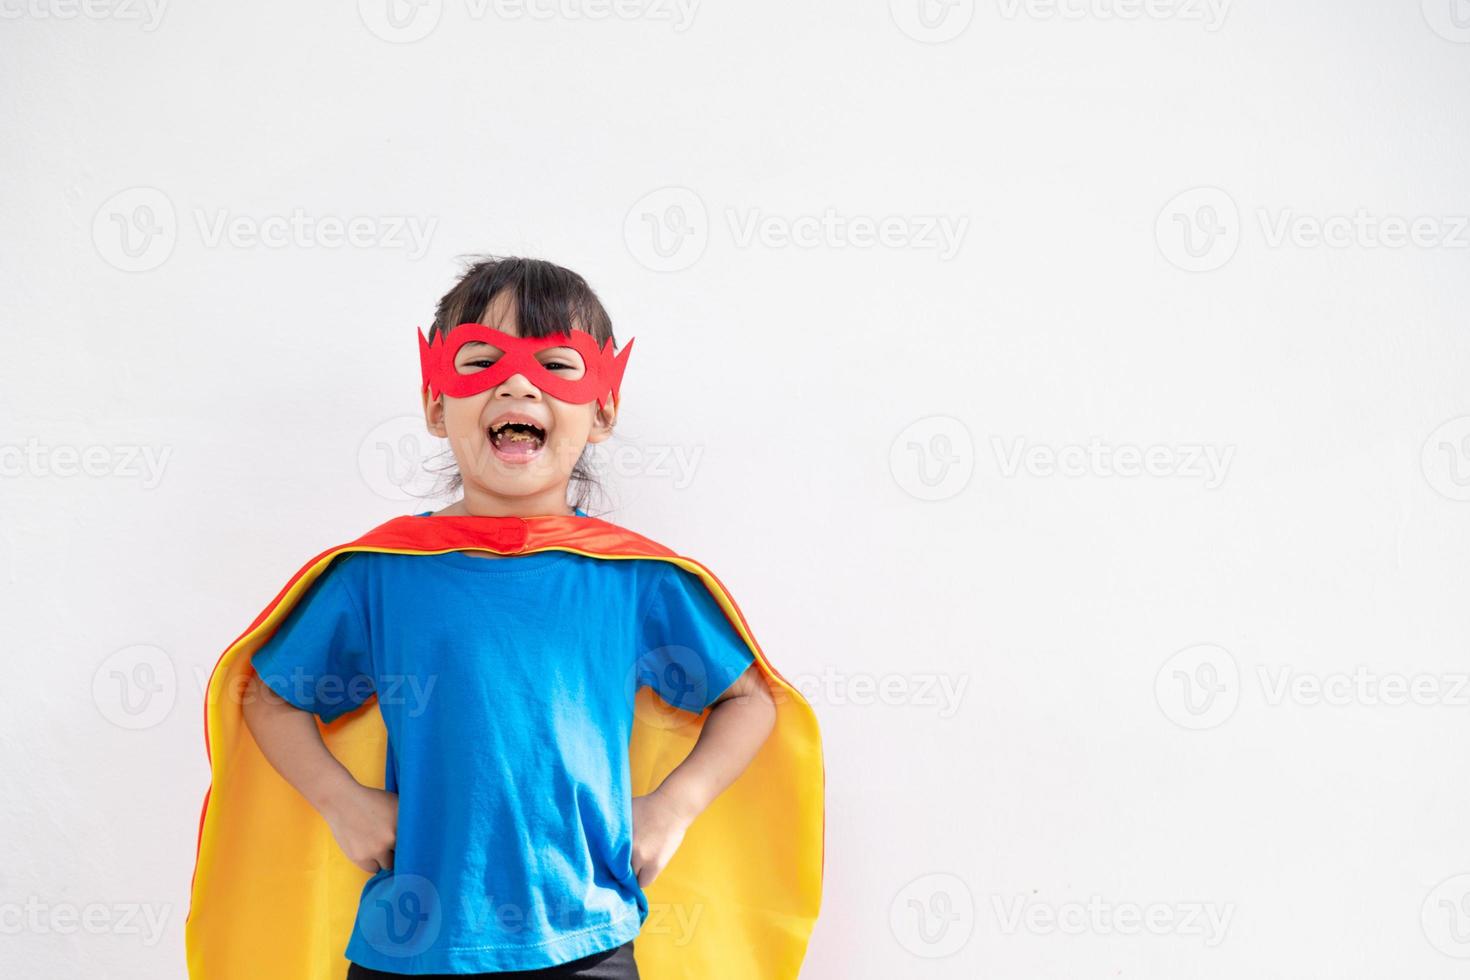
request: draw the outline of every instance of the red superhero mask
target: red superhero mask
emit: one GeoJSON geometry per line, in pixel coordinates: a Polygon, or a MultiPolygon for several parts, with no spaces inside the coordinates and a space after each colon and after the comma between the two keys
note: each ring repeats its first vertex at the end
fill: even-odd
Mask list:
{"type": "Polygon", "coordinates": [[[420,350],[423,385],[432,399],[443,393],[456,398],[468,397],[496,387],[515,374],[520,374],[541,391],[564,402],[582,404],[594,401],[603,409],[609,392],[615,401],[633,341],[629,341],[615,357],[611,339],[601,348],[591,334],[578,328],[541,337],[517,337],[480,323],[462,323],[430,343],[419,328],[420,350]],[[536,353],[552,347],[570,347],[580,355],[584,368],[580,377],[570,378],[549,369],[538,360],[536,353]],[[470,342],[486,343],[496,350],[485,352],[486,359],[495,361],[487,368],[460,374],[455,365],[458,352],[470,342]]]}

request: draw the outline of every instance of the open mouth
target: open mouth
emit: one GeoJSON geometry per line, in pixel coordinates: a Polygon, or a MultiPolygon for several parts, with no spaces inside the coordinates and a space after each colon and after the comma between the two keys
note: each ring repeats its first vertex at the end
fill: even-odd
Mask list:
{"type": "Polygon", "coordinates": [[[497,423],[489,428],[488,434],[491,445],[497,456],[509,462],[525,462],[536,456],[543,449],[545,442],[545,431],[536,425],[524,422],[510,421],[497,423]]]}

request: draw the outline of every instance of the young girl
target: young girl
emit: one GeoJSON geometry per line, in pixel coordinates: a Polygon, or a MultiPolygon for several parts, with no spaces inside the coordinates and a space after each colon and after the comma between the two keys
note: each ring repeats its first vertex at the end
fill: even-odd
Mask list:
{"type": "Polygon", "coordinates": [[[203,815],[187,931],[194,977],[279,976],[360,980],[393,976],[637,978],[736,978],[795,977],[820,897],[822,772],[815,724],[808,706],[765,660],[732,599],[705,567],[568,503],[572,481],[585,485],[584,449],[611,436],[630,345],[616,355],[610,320],[582,277],[543,261],[504,259],[477,263],[443,299],[420,350],[427,429],[451,443],[463,498],[440,511],[396,519],[305,566],[217,665],[205,711],[214,777],[203,815]],[[651,902],[648,894],[668,869],[670,902],[651,902]],[[297,953],[277,948],[284,938],[281,929],[299,937],[297,953]]]}

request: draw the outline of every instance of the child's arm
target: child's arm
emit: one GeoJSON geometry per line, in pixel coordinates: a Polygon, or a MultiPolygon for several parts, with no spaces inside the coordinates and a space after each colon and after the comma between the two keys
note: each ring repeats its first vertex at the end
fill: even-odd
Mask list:
{"type": "Polygon", "coordinates": [[[775,702],[759,668],[753,664],[713,703],[696,743],[687,758],[676,767],[652,793],[633,799],[634,842],[632,864],[640,886],[648,886],[673,856],[691,822],[746,769],[774,727],[776,716],[775,702]]]}
{"type": "Polygon", "coordinates": [[[287,703],[261,681],[258,675],[252,677],[243,705],[245,721],[266,759],[326,820],[344,854],[358,866],[369,873],[392,867],[398,801],[396,794],[360,785],[323,742],[314,716],[287,703]]]}

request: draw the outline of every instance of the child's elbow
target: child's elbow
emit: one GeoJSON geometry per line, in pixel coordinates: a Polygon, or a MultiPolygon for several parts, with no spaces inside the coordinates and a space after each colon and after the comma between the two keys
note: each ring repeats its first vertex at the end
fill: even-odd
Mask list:
{"type": "Polygon", "coordinates": [[[763,741],[775,727],[777,717],[777,709],[769,678],[757,666],[753,665],[748,670],[745,678],[748,682],[748,697],[752,706],[753,725],[759,727],[763,741]]]}

